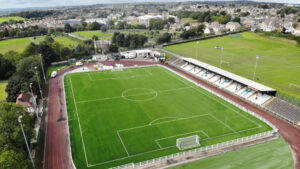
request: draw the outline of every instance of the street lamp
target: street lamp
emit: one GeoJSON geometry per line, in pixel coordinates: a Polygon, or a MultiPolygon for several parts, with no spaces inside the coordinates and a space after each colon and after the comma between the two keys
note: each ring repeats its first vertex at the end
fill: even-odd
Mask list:
{"type": "Polygon", "coordinates": [[[42,100],[43,100],[43,95],[40,84],[39,79],[37,68],[35,65],[34,69],[36,70],[36,75],[39,88],[42,100]]]}
{"type": "Polygon", "coordinates": [[[215,46],[215,49],[220,50],[221,50],[220,57],[220,62],[219,66],[221,69],[222,62],[223,52],[224,48],[223,47],[215,46]]]}
{"type": "Polygon", "coordinates": [[[28,152],[32,163],[34,169],[35,169],[35,167],[33,159],[29,148],[26,136],[22,125],[22,121],[21,120],[23,116],[22,115],[18,117],[18,121],[20,124],[21,128],[24,138],[28,152]]]}
{"type": "Polygon", "coordinates": [[[46,79],[45,75],[44,70],[42,59],[41,53],[39,56],[40,56],[41,67],[42,69],[43,77],[46,84],[46,79]]]}
{"type": "Polygon", "coordinates": [[[196,43],[197,49],[196,54],[196,58],[198,61],[198,51],[199,41],[197,41],[196,43]]]}
{"type": "Polygon", "coordinates": [[[259,56],[257,54],[256,59],[255,68],[253,76],[253,81],[255,78],[257,67],[259,56]]]}

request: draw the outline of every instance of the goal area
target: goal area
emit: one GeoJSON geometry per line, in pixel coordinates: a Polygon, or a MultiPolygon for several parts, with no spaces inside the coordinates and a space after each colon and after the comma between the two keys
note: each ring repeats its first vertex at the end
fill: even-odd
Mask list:
{"type": "Polygon", "coordinates": [[[195,135],[191,136],[179,138],[176,141],[176,145],[179,150],[182,150],[191,148],[195,147],[200,146],[200,137],[198,135],[195,135]]]}

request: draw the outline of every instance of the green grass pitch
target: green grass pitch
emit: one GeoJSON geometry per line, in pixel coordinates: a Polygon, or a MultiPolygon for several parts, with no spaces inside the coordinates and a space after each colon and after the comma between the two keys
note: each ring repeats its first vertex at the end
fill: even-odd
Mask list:
{"type": "Polygon", "coordinates": [[[293,169],[294,164],[292,154],[287,143],[285,143],[284,139],[278,139],[269,142],[249,147],[245,148],[219,155],[211,157],[205,159],[175,167],[172,169],[199,169],[199,166],[204,166],[200,168],[211,169],[242,169],[268,169],[266,168],[273,169],[293,169]]]}
{"type": "Polygon", "coordinates": [[[262,132],[271,130],[271,128],[261,121],[246,113],[234,106],[163,67],[157,66],[152,67],[132,68],[117,72],[105,71],[92,72],[68,74],[64,78],[69,122],[71,143],[73,160],[77,168],[107,168],[132,162],[138,162],[179,152],[176,146],[176,139],[183,137],[197,134],[201,138],[200,142],[202,147],[262,132]]]}
{"type": "MultiPolygon", "coordinates": [[[[300,47],[293,43],[284,39],[264,37],[262,35],[249,32],[241,33],[242,37],[240,38],[232,37],[228,36],[199,41],[198,52],[199,50],[198,59],[202,61],[215,66],[219,66],[220,62],[220,55],[221,51],[214,48],[216,45],[224,47],[222,68],[229,71],[245,77],[251,79],[253,76],[256,58],[256,54],[260,56],[258,63],[256,77],[255,81],[262,83],[294,97],[300,99],[300,92],[299,87],[291,87],[290,84],[295,84],[300,86],[300,47]]],[[[197,49],[195,41],[186,43],[164,47],[168,50],[187,57],[196,58],[197,49]]]]}

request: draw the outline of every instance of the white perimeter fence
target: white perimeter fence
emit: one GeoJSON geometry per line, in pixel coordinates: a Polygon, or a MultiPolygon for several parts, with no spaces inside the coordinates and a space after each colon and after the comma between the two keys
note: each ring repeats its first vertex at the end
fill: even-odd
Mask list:
{"type": "Polygon", "coordinates": [[[123,169],[130,168],[141,167],[153,164],[176,158],[177,157],[181,157],[190,156],[196,154],[200,152],[204,152],[217,150],[223,148],[230,147],[234,145],[238,145],[247,142],[254,141],[257,139],[272,136],[276,133],[273,131],[268,131],[266,132],[260,133],[253,135],[236,139],[225,142],[220,143],[208,146],[195,149],[186,151],[180,152],[173,154],[161,157],[156,158],[149,160],[137,163],[131,163],[115,167],[111,168],[112,169],[123,169]]]}

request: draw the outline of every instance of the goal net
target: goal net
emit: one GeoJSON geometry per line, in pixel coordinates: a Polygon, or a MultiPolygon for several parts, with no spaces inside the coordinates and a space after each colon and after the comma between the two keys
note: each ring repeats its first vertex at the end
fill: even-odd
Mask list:
{"type": "Polygon", "coordinates": [[[179,137],[176,141],[176,145],[179,150],[182,150],[195,147],[200,146],[200,137],[198,135],[195,135],[186,137],[180,138],[179,137]]]}

